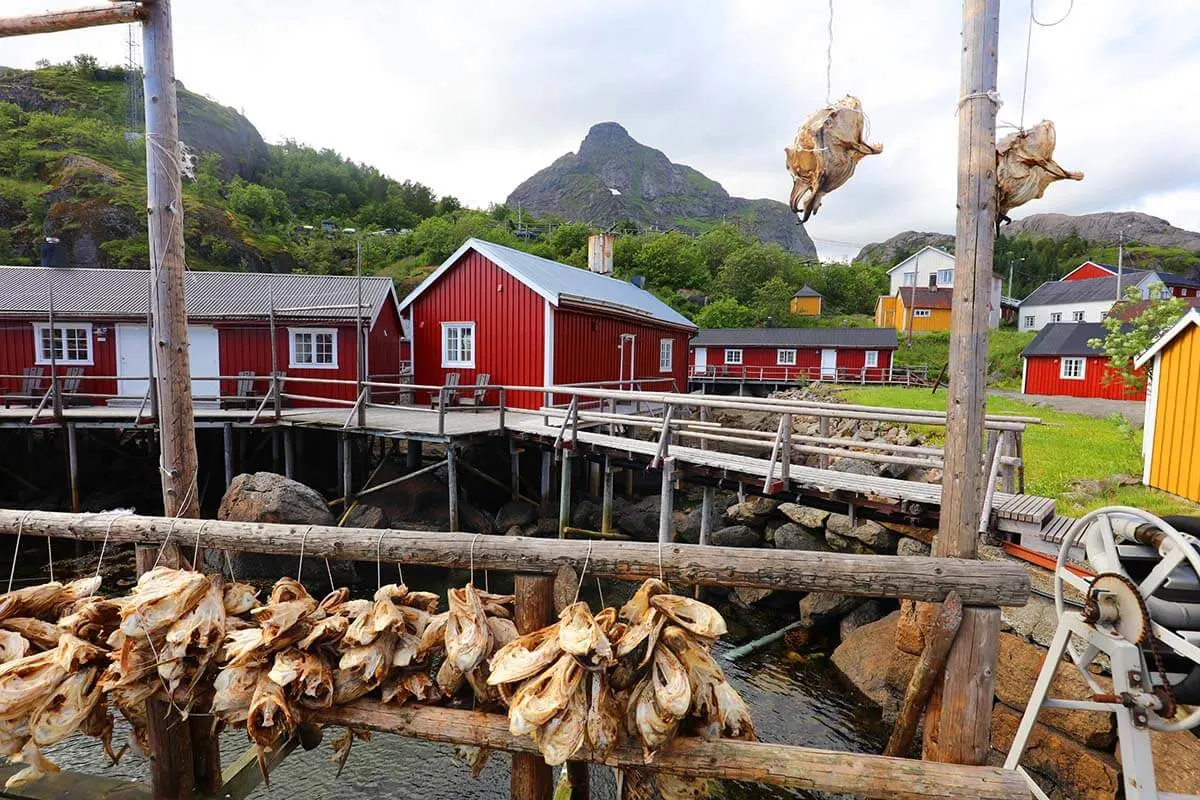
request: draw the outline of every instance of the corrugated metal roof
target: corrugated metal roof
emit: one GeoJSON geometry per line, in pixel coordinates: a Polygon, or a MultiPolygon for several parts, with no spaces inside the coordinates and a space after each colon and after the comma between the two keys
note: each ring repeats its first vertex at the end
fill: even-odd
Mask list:
{"type": "Polygon", "coordinates": [[[906,307],[917,309],[951,309],[953,290],[949,288],[934,289],[923,287],[901,287],[900,291],[906,307]]]}
{"type": "Polygon", "coordinates": [[[1104,339],[1107,334],[1107,330],[1102,323],[1055,323],[1044,326],[1022,353],[1023,356],[1104,356],[1104,350],[1090,347],[1087,343],[1091,339],[1104,339]]]}
{"type": "Polygon", "coordinates": [[[820,293],[813,289],[808,285],[806,284],[794,294],[793,297],[823,297],[820,293]]]}
{"type": "MultiPolygon", "coordinates": [[[[1117,299],[1117,276],[1115,276],[1066,281],[1049,281],[1041,285],[1022,301],[1021,307],[1053,305],[1077,302],[1094,302],[1117,299]]],[[[1142,271],[1125,271],[1121,277],[1121,291],[1141,283],[1149,273],[1142,271]]]]}
{"type": "Polygon", "coordinates": [[[649,292],[617,278],[574,267],[476,238],[470,238],[465,243],[401,302],[401,309],[408,306],[469,250],[475,250],[557,306],[574,301],[610,307],[615,310],[660,320],[669,324],[694,329],[696,325],[649,292]]]}
{"type": "MultiPolygon", "coordinates": [[[[1186,276],[1164,271],[1151,271],[1126,268],[1122,271],[1126,274],[1131,273],[1138,273],[1145,274],[1150,271],[1156,278],[1167,286],[1192,287],[1200,288],[1200,281],[1186,276]]],[[[1115,275],[1118,271],[1118,266],[1091,261],[1086,263],[1090,263],[1108,270],[1115,275]]]]}
{"type": "MultiPolygon", "coordinates": [[[[353,319],[359,292],[355,277],[322,275],[188,271],[185,278],[185,300],[190,318],[267,317],[273,299],[278,317],[316,319],[353,319]]],[[[149,301],[149,270],[23,267],[0,266],[0,314],[49,313],[49,292],[53,286],[55,311],[64,314],[84,314],[100,317],[145,317],[149,301]]],[[[364,316],[371,318],[393,290],[390,277],[363,277],[364,316]]]]}
{"type": "Polygon", "coordinates": [[[711,347],[795,347],[799,348],[830,347],[853,349],[894,349],[899,347],[895,328],[812,328],[755,328],[701,329],[691,341],[692,346],[711,347]]]}

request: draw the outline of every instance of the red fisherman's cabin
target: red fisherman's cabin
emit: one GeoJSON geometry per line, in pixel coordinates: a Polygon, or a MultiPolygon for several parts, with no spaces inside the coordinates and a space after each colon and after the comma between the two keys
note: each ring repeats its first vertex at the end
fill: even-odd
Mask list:
{"type": "Polygon", "coordinates": [[[723,381],[781,383],[794,383],[800,381],[847,381],[873,383],[889,382],[892,370],[892,358],[898,344],[895,328],[738,328],[701,330],[691,341],[690,367],[693,384],[719,383],[723,381]]]}
{"type": "MultiPolygon", "coordinates": [[[[357,394],[356,308],[359,301],[359,282],[353,277],[318,275],[189,271],[185,278],[190,364],[195,402],[251,404],[268,393],[273,369],[287,378],[281,387],[286,405],[321,405],[327,400],[353,401],[357,394]],[[336,382],[305,382],[305,378],[336,382]]],[[[150,274],[147,270],[37,267],[0,267],[0,384],[6,403],[25,402],[48,391],[53,370],[65,399],[72,404],[138,404],[146,399],[151,371],[148,317],[150,274]]],[[[389,277],[365,277],[361,281],[363,345],[368,378],[393,383],[400,379],[402,332],[397,300],[389,277]]]]}
{"type": "MultiPolygon", "coordinates": [[[[400,304],[411,334],[414,384],[438,387],[455,381],[462,386],[478,384],[537,387],[571,384],[602,384],[655,391],[685,391],[687,378],[687,343],[696,326],[646,290],[611,276],[611,236],[592,243],[589,269],[577,268],[475,238],[469,239],[400,304]]],[[[544,396],[538,391],[515,391],[506,396],[507,405],[535,409],[543,404],[544,396]]],[[[498,401],[489,393],[488,404],[498,401]]]]}
{"type": "Polygon", "coordinates": [[[1113,370],[1103,350],[1091,347],[1089,341],[1097,339],[1103,340],[1107,333],[1103,323],[1059,323],[1044,326],[1023,352],[1022,393],[1033,395],[1054,395],[1121,400],[1145,400],[1145,390],[1126,386],[1120,374],[1113,370]]]}

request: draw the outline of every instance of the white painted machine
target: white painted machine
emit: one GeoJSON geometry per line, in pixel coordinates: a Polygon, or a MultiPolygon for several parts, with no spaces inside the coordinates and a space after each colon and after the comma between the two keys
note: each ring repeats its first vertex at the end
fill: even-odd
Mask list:
{"type": "Polygon", "coordinates": [[[1158,793],[1149,732],[1189,730],[1200,724],[1200,540],[1149,513],[1131,507],[1107,507],[1081,517],[1063,541],[1055,571],[1055,604],[1060,622],[1004,767],[1022,771],[1036,798],[1048,798],[1019,763],[1041,708],[1105,711],[1115,714],[1122,758],[1126,800],[1181,800],[1185,796],[1158,793]],[[1048,698],[1051,681],[1066,652],[1094,693],[1089,701],[1048,698]],[[1111,663],[1113,691],[1106,691],[1087,668],[1103,653],[1111,663]],[[1071,569],[1069,555],[1078,556],[1081,547],[1094,579],[1071,569]]]}

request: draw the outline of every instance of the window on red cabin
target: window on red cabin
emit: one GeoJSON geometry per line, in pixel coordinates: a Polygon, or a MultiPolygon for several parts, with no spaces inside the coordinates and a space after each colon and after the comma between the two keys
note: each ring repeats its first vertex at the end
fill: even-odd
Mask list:
{"type": "Polygon", "coordinates": [[[55,326],[52,332],[49,325],[35,324],[35,364],[50,364],[52,353],[54,361],[60,364],[91,365],[93,361],[91,347],[91,325],[87,323],[73,323],[55,326]]]}
{"type": "Polygon", "coordinates": [[[1060,379],[1082,380],[1085,376],[1086,358],[1072,357],[1070,358],[1062,358],[1060,362],[1060,379]]]}
{"type": "Polygon", "coordinates": [[[471,322],[442,323],[442,367],[475,368],[475,323],[471,322]]]}
{"type": "Polygon", "coordinates": [[[788,366],[795,366],[797,359],[797,351],[794,349],[777,349],[777,365],[788,366]]]}
{"type": "Polygon", "coordinates": [[[673,359],[673,339],[669,338],[662,338],[660,341],[660,364],[659,366],[660,372],[668,373],[672,371],[673,359]]]}
{"type": "Polygon", "coordinates": [[[337,329],[293,328],[289,331],[289,366],[293,368],[308,368],[337,369],[337,329]]]}
{"type": "Polygon", "coordinates": [[[724,352],[724,362],[728,365],[741,365],[743,362],[743,351],[740,349],[726,349],[724,352]]]}
{"type": "Polygon", "coordinates": [[[878,351],[872,350],[866,350],[865,355],[864,366],[868,368],[874,368],[878,367],[878,358],[879,354],[878,351]]]}

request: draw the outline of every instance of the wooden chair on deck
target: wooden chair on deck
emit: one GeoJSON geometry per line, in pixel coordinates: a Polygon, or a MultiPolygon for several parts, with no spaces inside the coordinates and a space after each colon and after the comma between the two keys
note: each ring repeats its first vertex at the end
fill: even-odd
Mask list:
{"type": "Polygon", "coordinates": [[[227,408],[254,408],[262,397],[255,394],[254,387],[258,375],[252,370],[239,371],[235,384],[235,393],[233,398],[225,400],[222,405],[227,408]]]}
{"type": "Polygon", "coordinates": [[[15,405],[31,405],[40,401],[44,393],[42,383],[45,372],[44,367],[28,367],[23,370],[20,390],[16,393],[5,391],[3,395],[5,409],[15,405]]]}
{"type": "Polygon", "coordinates": [[[442,402],[443,398],[448,406],[456,405],[458,401],[458,389],[453,387],[459,387],[461,378],[460,373],[452,372],[446,375],[444,385],[449,388],[442,392],[434,392],[431,398],[431,405],[436,408],[442,402]]]}
{"type": "Polygon", "coordinates": [[[69,367],[61,382],[60,387],[63,405],[83,405],[88,403],[88,399],[79,396],[84,371],[84,367],[69,367]]]}
{"type": "Polygon", "coordinates": [[[459,399],[459,404],[477,407],[484,405],[487,392],[487,386],[490,382],[490,373],[479,373],[477,377],[474,391],[469,394],[464,396],[459,399]]]}

